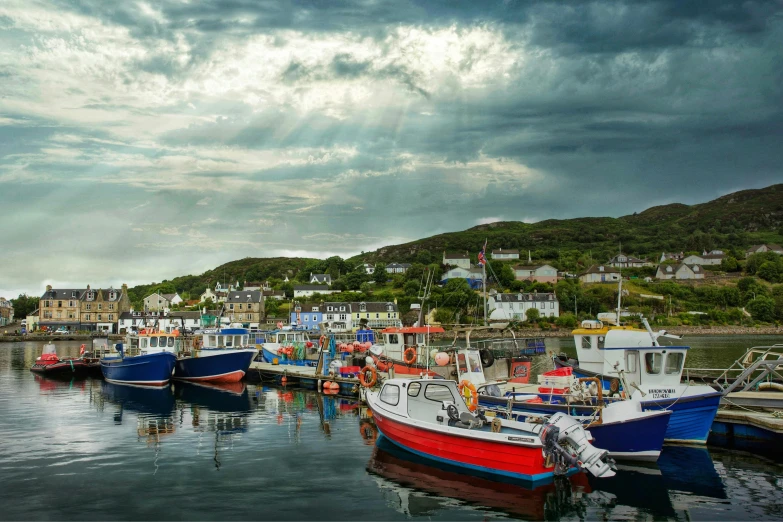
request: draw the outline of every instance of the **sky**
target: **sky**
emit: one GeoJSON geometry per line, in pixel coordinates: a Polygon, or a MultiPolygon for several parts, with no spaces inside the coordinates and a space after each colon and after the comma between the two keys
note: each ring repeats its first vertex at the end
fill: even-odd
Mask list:
{"type": "Polygon", "coordinates": [[[700,203],[733,191],[781,183],[783,159],[783,2],[746,0],[506,1],[249,0],[68,1],[4,0],[0,5],[0,207],[2,211],[0,296],[41,293],[45,287],[103,287],[147,283],[205,270],[244,257],[348,255],[484,223],[592,216],[621,216],[669,202],[700,203]]]}

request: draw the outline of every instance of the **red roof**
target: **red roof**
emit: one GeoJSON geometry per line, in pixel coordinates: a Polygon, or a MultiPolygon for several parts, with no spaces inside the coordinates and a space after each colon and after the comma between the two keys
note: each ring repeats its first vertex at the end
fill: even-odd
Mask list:
{"type": "Polygon", "coordinates": [[[445,331],[442,327],[432,326],[425,326],[423,327],[393,327],[382,330],[382,333],[412,333],[416,334],[439,333],[445,333],[445,331]]]}

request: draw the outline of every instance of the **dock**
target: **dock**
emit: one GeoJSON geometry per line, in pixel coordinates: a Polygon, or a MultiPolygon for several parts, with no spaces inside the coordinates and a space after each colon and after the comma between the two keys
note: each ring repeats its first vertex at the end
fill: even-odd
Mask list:
{"type": "Polygon", "coordinates": [[[254,361],[251,365],[247,376],[251,378],[257,378],[261,381],[273,381],[279,385],[295,385],[305,388],[330,393],[332,390],[324,389],[323,384],[327,382],[337,383],[339,387],[339,394],[354,397],[359,397],[360,380],[352,376],[341,376],[319,375],[315,366],[304,366],[284,364],[276,364],[254,361]]]}

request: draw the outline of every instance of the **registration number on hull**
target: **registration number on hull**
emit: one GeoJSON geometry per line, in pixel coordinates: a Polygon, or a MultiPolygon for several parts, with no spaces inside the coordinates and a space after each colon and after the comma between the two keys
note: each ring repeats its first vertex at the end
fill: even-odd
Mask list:
{"type": "Polygon", "coordinates": [[[652,389],[652,388],[648,390],[648,394],[654,399],[664,399],[669,398],[675,394],[675,390],[670,388],[660,389],[652,389]]]}

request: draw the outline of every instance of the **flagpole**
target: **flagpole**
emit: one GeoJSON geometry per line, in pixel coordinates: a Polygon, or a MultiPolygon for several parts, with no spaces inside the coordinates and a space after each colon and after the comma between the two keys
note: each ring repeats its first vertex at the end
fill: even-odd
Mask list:
{"type": "Polygon", "coordinates": [[[484,261],[482,265],[483,272],[483,276],[482,278],[483,282],[484,304],[484,326],[487,326],[487,293],[486,289],[487,283],[486,272],[487,254],[486,249],[487,241],[485,238],[485,244],[483,249],[484,257],[484,261]]]}

